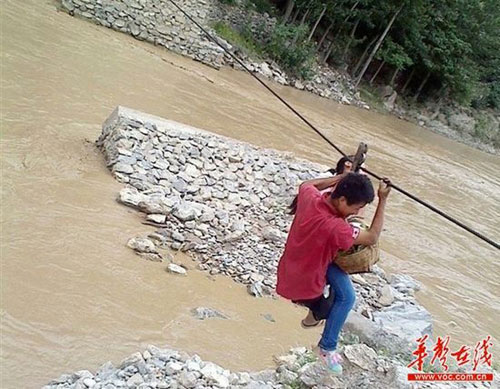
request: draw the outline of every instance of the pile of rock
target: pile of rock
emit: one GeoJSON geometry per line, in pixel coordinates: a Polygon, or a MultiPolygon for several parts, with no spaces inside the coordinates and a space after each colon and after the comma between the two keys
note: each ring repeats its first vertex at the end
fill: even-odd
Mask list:
{"type": "MultiPolygon", "coordinates": [[[[241,65],[237,62],[219,46],[213,42],[193,23],[189,20],[168,0],[61,0],[62,8],[72,15],[77,15],[118,31],[131,35],[137,39],[144,40],[201,62],[217,69],[224,65],[242,69],[241,65]]],[[[350,78],[346,75],[327,67],[317,66],[317,74],[312,80],[302,81],[288,75],[273,61],[259,62],[251,58],[217,35],[211,27],[217,22],[223,22],[240,31],[244,25],[249,30],[256,41],[265,43],[276,23],[276,18],[239,7],[226,7],[217,0],[179,0],[175,2],[213,35],[222,46],[237,56],[249,70],[283,85],[289,85],[346,104],[354,104],[369,109],[368,105],[361,100],[350,78]]]]}
{"type": "MultiPolygon", "coordinates": [[[[150,346],[143,353],[138,352],[125,359],[115,368],[111,362],[104,363],[94,374],[87,370],[78,371],[71,374],[65,374],[49,383],[42,389],[82,388],[105,389],[130,388],[172,388],[244,388],[248,389],[317,388],[348,388],[395,389],[412,388],[406,378],[408,372],[413,372],[402,363],[377,354],[373,349],[363,344],[344,345],[343,351],[344,361],[344,374],[340,376],[332,376],[326,371],[325,366],[313,353],[305,348],[292,349],[288,354],[276,358],[277,368],[257,372],[232,372],[211,362],[205,362],[196,355],[192,356],[182,352],[150,346]]],[[[429,384],[421,383],[418,388],[437,388],[441,389],[462,388],[489,388],[488,384],[429,384]]]]}
{"type": "MultiPolygon", "coordinates": [[[[131,35],[137,39],[146,41],[166,48],[175,52],[192,58],[213,67],[218,68],[226,63],[223,49],[211,41],[170,2],[165,0],[126,0],[122,1],[110,0],[61,0],[62,8],[72,15],[77,15],[109,28],[131,35]]],[[[180,0],[175,2],[199,23],[204,26],[208,26],[222,15],[214,0],[180,0]]]]}
{"type": "Polygon", "coordinates": [[[367,109],[371,109],[366,103],[362,101],[359,93],[356,89],[350,77],[346,74],[338,71],[327,66],[317,65],[317,75],[311,80],[307,81],[303,81],[295,79],[290,81],[291,85],[298,89],[305,90],[325,98],[328,98],[344,104],[350,105],[352,104],[367,109]]]}
{"type": "Polygon", "coordinates": [[[387,109],[400,118],[404,119],[443,135],[492,154],[496,154],[500,153],[498,141],[495,144],[495,138],[500,130],[500,114],[494,112],[482,111],[476,111],[472,109],[465,109],[455,104],[449,103],[441,107],[433,101],[428,102],[422,106],[416,106],[407,102],[402,99],[398,99],[397,103],[387,109]]]}
{"type": "MultiPolygon", "coordinates": [[[[168,0],[61,0],[62,8],[72,15],[76,15],[132,36],[166,48],[177,53],[194,59],[217,69],[227,65],[241,70],[244,68],[220,47],[209,39],[168,0]]],[[[348,74],[318,63],[316,67],[316,75],[313,79],[305,81],[288,74],[272,61],[258,62],[217,35],[211,27],[218,22],[223,22],[239,31],[246,28],[257,42],[266,43],[277,21],[276,18],[247,9],[241,6],[227,6],[216,0],[178,0],[178,4],[199,23],[210,32],[217,42],[239,58],[248,70],[283,85],[288,85],[345,104],[358,106],[367,109],[371,109],[361,98],[348,74]]],[[[432,102],[429,107],[417,107],[412,104],[406,104],[390,86],[380,87],[380,95],[386,110],[401,118],[490,153],[498,153],[498,142],[495,142],[500,120],[499,115],[483,112],[483,118],[478,122],[472,113],[468,112],[457,106],[444,107],[444,112],[432,102]]]]}
{"type": "MultiPolygon", "coordinates": [[[[271,150],[264,150],[173,122],[118,107],[106,122],[98,142],[115,177],[129,186],[120,191],[119,201],[145,212],[148,221],[163,226],[148,237],[133,238],[127,244],[142,257],[154,261],[172,260],[160,250],[165,247],[185,250],[200,261],[200,268],[215,273],[227,274],[239,282],[247,284],[255,295],[268,293],[274,288],[276,266],[290,220],[284,209],[298,182],[316,175],[326,168],[271,150]]],[[[414,294],[421,286],[409,276],[397,275],[390,278],[377,266],[374,273],[352,276],[358,297],[356,311],[350,313],[340,340],[344,361],[344,376],[338,377],[328,374],[323,363],[309,350],[302,348],[291,350],[289,354],[276,358],[277,368],[258,372],[234,372],[182,352],[150,346],[142,353],[137,352],[114,367],[109,361],[94,374],[86,370],[64,375],[48,384],[44,389],[80,388],[110,389],[121,388],[279,388],[301,387],[324,388],[410,388],[407,378],[411,342],[417,337],[431,332],[431,316],[415,302],[414,294]]],[[[232,320],[227,315],[207,307],[197,307],[190,312],[199,320],[232,320]]],[[[489,384],[422,384],[420,388],[488,388],[489,384]]],[[[171,263],[168,270],[184,275],[186,269],[171,263]]]]}
{"type": "MultiPolygon", "coordinates": [[[[223,65],[234,65],[234,60],[220,46],[213,42],[191,21],[168,0],[61,0],[62,8],[70,14],[79,16],[95,22],[106,27],[131,35],[137,39],[146,41],[199,61],[218,70],[223,65]]],[[[209,31],[223,47],[232,52],[237,51],[226,41],[218,36],[212,28],[215,23],[222,22],[239,29],[243,26],[249,30],[257,41],[265,40],[276,23],[275,18],[242,8],[225,6],[216,0],[176,0],[177,4],[198,23],[209,31]]],[[[263,74],[257,65],[255,72],[263,74]]],[[[238,53],[245,59],[244,53],[238,53]]],[[[252,61],[246,61],[249,66],[252,61]]]]}
{"type": "MultiPolygon", "coordinates": [[[[160,254],[161,249],[183,250],[199,262],[198,268],[214,274],[223,274],[248,286],[249,292],[256,296],[272,295],[276,285],[276,270],[292,218],[287,213],[287,207],[296,192],[299,181],[316,177],[328,167],[294,158],[289,154],[263,149],[119,107],[106,122],[98,142],[115,177],[127,185],[119,194],[118,201],[144,212],[147,220],[160,227],[148,236],[132,238],[128,243],[142,258],[161,262],[166,254],[160,254]]],[[[375,267],[375,273],[353,276],[357,297],[355,310],[369,320],[410,341],[423,334],[432,332],[431,318],[428,312],[415,301],[414,293],[420,286],[408,276],[398,276],[389,279],[381,268],[375,267]]]]}
{"type": "Polygon", "coordinates": [[[260,150],[250,145],[194,130],[179,131],[179,124],[161,126],[153,121],[142,121],[135,116],[122,115],[123,110],[114,114],[115,120],[108,121],[98,142],[105,155],[110,169],[118,180],[129,185],[120,192],[118,200],[123,204],[134,207],[146,213],[147,219],[162,226],[155,233],[131,240],[128,245],[148,259],[161,260],[158,248],[188,251],[200,262],[199,269],[208,270],[212,274],[225,274],[244,284],[256,284],[255,290],[273,289],[276,282],[275,270],[282,250],[291,219],[286,213],[286,207],[295,193],[299,181],[311,178],[326,168],[306,162],[298,163],[289,156],[270,150],[260,150]]]}

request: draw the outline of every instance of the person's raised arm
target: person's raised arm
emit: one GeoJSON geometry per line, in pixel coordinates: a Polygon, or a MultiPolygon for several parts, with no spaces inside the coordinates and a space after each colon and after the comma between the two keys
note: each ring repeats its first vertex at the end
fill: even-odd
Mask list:
{"type": "Polygon", "coordinates": [[[391,189],[389,179],[384,178],[379,182],[378,195],[379,200],[376,211],[373,218],[370,228],[367,230],[361,230],[358,236],[354,241],[354,245],[361,245],[368,246],[376,244],[382,231],[383,225],[386,201],[388,196],[391,189]]]}
{"type": "Polygon", "coordinates": [[[314,186],[320,191],[336,185],[345,175],[346,174],[342,174],[342,175],[333,176],[331,177],[314,179],[306,181],[304,181],[301,185],[301,186],[306,185],[312,185],[314,186]]]}
{"type": "Polygon", "coordinates": [[[345,162],[344,167],[342,174],[340,174],[331,177],[314,179],[303,182],[301,185],[307,185],[307,184],[315,186],[319,191],[335,186],[337,183],[351,171],[352,163],[348,161],[349,162],[345,162]]]}

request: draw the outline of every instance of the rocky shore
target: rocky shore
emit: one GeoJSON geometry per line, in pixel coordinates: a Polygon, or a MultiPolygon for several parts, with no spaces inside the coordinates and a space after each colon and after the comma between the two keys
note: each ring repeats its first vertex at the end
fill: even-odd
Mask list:
{"type": "MultiPolygon", "coordinates": [[[[162,47],[200,62],[217,69],[226,65],[242,70],[240,65],[218,45],[211,41],[168,0],[61,0],[62,9],[71,15],[75,15],[104,26],[162,47]]],[[[283,85],[288,85],[344,104],[353,105],[366,109],[371,108],[362,98],[348,74],[320,64],[316,64],[316,75],[309,81],[300,80],[284,72],[275,62],[258,60],[250,58],[215,33],[212,27],[216,22],[223,22],[238,30],[243,26],[248,26],[257,41],[264,41],[277,22],[276,18],[239,7],[231,7],[223,4],[218,0],[177,0],[180,6],[215,37],[221,45],[236,55],[251,72],[283,85]]],[[[490,137],[499,132],[500,116],[496,112],[480,113],[449,104],[442,107],[433,103],[425,107],[418,107],[400,99],[393,89],[387,86],[378,90],[376,98],[383,102],[383,112],[388,112],[430,130],[490,153],[498,153],[498,147],[490,143],[485,143],[484,137],[490,137]]]]}
{"type": "MultiPolygon", "coordinates": [[[[168,271],[183,276],[188,271],[175,262],[171,253],[181,249],[192,256],[199,269],[214,274],[223,274],[247,286],[249,292],[257,297],[274,295],[277,262],[282,251],[291,219],[285,208],[295,193],[299,182],[316,176],[328,168],[286,154],[257,147],[119,106],[104,124],[102,134],[97,142],[114,177],[125,185],[118,195],[119,202],[143,212],[145,223],[157,226],[156,231],[145,236],[131,237],[127,245],[139,255],[138,259],[164,262],[168,271]]],[[[414,295],[420,286],[412,277],[401,275],[389,276],[378,266],[373,273],[352,276],[357,294],[356,305],[345,326],[342,341],[347,372],[341,377],[329,377],[309,349],[297,349],[276,359],[278,367],[263,372],[237,373],[174,350],[159,349],[153,346],[128,358],[115,368],[108,362],[94,374],[84,371],[62,376],[45,388],[195,388],[222,387],[279,388],[285,387],[382,388],[410,388],[406,380],[407,364],[411,359],[412,342],[422,334],[432,335],[432,319],[429,313],[416,302],[414,295]]],[[[192,312],[200,319],[229,320],[224,314],[200,308],[192,312]]],[[[458,387],[439,384],[419,387],[458,387]]],[[[474,387],[464,384],[460,387],[474,387]]]]}
{"type": "MultiPolygon", "coordinates": [[[[150,346],[144,351],[135,353],[125,359],[115,368],[111,362],[104,363],[94,374],[87,370],[78,371],[71,374],[65,374],[47,385],[42,389],[85,388],[104,389],[135,388],[148,389],[217,388],[273,389],[298,388],[346,388],[395,389],[412,388],[406,381],[407,369],[400,363],[379,355],[371,348],[362,344],[344,345],[344,373],[340,378],[327,373],[323,364],[317,361],[313,353],[305,348],[292,349],[289,353],[276,358],[276,368],[255,372],[232,372],[211,362],[202,361],[197,355],[191,356],[182,352],[150,346]]],[[[437,388],[441,389],[485,387],[489,386],[475,386],[468,384],[439,384],[421,383],[418,388],[437,388]]]]}
{"type": "MultiPolygon", "coordinates": [[[[291,155],[257,147],[156,118],[144,116],[140,113],[119,107],[105,123],[102,134],[97,143],[116,179],[128,185],[119,192],[118,201],[144,212],[146,221],[160,228],[147,236],[131,237],[128,245],[147,260],[171,262],[171,256],[160,253],[162,249],[187,251],[199,263],[198,268],[213,274],[223,274],[247,286],[250,293],[258,297],[273,295],[276,283],[276,269],[292,218],[286,211],[301,181],[313,178],[326,171],[328,167],[297,159],[291,155]]],[[[390,322],[398,336],[406,333],[408,340],[413,340],[415,334],[431,333],[431,316],[414,300],[414,292],[419,289],[418,283],[409,277],[401,275],[388,278],[382,269],[376,267],[375,273],[353,276],[357,292],[356,312],[375,322],[390,322]],[[400,312],[412,312],[406,319],[400,312]]]]}
{"type": "MultiPolygon", "coordinates": [[[[61,5],[66,12],[86,19],[109,28],[131,35],[137,39],[149,42],[218,69],[222,66],[231,66],[237,69],[242,69],[240,65],[218,45],[211,41],[168,0],[62,0],[61,5]]],[[[274,62],[258,61],[246,56],[216,34],[212,27],[217,22],[224,22],[237,28],[248,24],[256,40],[261,40],[270,33],[277,21],[276,18],[238,7],[227,7],[217,0],[180,0],[175,2],[213,35],[221,45],[237,55],[249,70],[263,77],[284,85],[288,85],[346,104],[352,104],[369,109],[368,105],[361,100],[349,77],[328,67],[318,67],[317,75],[310,81],[302,81],[288,75],[274,62]]]]}

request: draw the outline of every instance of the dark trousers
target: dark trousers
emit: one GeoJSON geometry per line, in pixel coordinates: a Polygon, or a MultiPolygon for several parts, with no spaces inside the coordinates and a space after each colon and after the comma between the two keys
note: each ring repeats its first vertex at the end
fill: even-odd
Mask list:
{"type": "Polygon", "coordinates": [[[294,301],[294,303],[307,307],[312,313],[316,321],[323,320],[327,318],[333,305],[335,297],[334,293],[333,288],[330,287],[330,295],[326,298],[322,295],[314,299],[294,301]]]}

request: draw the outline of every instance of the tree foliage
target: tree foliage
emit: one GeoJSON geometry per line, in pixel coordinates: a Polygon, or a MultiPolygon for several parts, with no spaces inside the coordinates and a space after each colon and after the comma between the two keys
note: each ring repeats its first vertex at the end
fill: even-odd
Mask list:
{"type": "Polygon", "coordinates": [[[287,25],[299,25],[303,20],[310,29],[315,25],[319,13],[326,5],[326,11],[315,33],[316,42],[321,41],[320,50],[332,52],[345,53],[350,69],[363,70],[360,78],[370,79],[384,60],[384,72],[388,74],[400,73],[400,88],[408,81],[406,92],[425,98],[445,94],[464,104],[471,104],[477,107],[500,107],[500,41],[498,37],[500,30],[500,1],[496,0],[286,0],[293,1],[293,9],[287,25]],[[382,36],[382,44],[366,47],[376,39],[377,44],[382,36]],[[395,13],[401,9],[392,25],[388,26],[395,13]],[[383,35],[389,26],[388,34],[383,35]]]}
{"type": "Polygon", "coordinates": [[[312,72],[311,67],[314,57],[315,51],[314,46],[307,41],[307,36],[309,31],[308,27],[304,25],[296,27],[284,24],[277,24],[273,30],[269,42],[266,46],[266,50],[268,54],[290,72],[294,73],[299,76],[306,79],[310,77],[312,72]]]}

